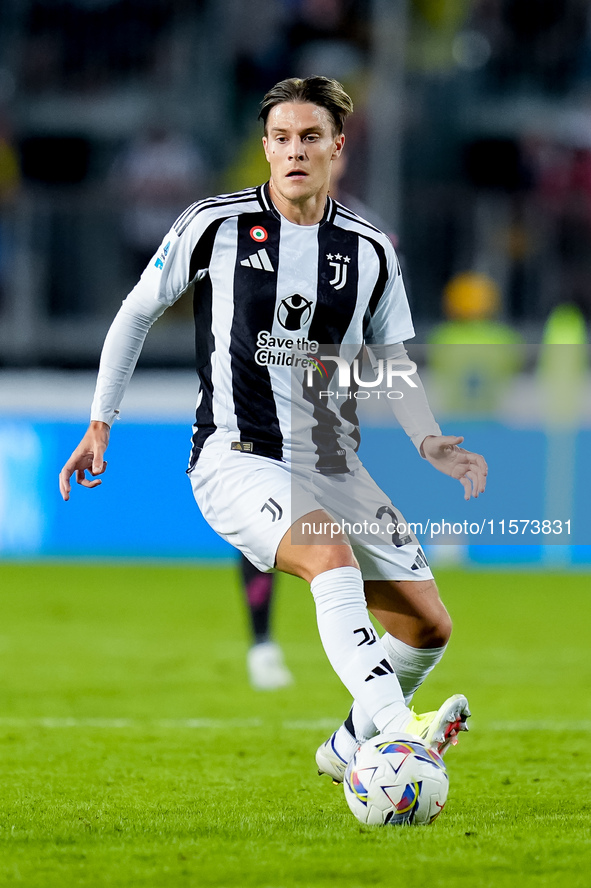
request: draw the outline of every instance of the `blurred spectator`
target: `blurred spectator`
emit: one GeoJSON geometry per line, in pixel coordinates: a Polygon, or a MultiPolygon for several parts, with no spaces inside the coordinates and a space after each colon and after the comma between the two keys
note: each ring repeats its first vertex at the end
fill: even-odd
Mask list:
{"type": "Polygon", "coordinates": [[[136,76],[149,70],[158,41],[162,39],[178,5],[167,0],[31,0],[26,19],[28,42],[24,56],[22,74],[27,87],[35,91],[44,91],[57,88],[70,91],[78,89],[95,91],[112,83],[123,76],[136,76]]]}
{"type": "Polygon", "coordinates": [[[13,142],[12,126],[8,115],[0,107],[0,208],[13,202],[20,187],[20,168],[17,150],[13,142]]]}
{"type": "Polygon", "coordinates": [[[547,248],[551,254],[555,266],[558,270],[557,291],[552,302],[571,302],[579,306],[587,316],[591,316],[591,148],[583,144],[568,145],[557,143],[541,143],[538,147],[539,173],[538,197],[543,212],[550,223],[547,248]]]}
{"type": "Polygon", "coordinates": [[[537,368],[544,414],[547,425],[553,428],[574,428],[579,424],[584,414],[584,388],[588,374],[589,360],[586,325],[581,310],[574,304],[563,303],[555,307],[548,316],[544,325],[542,341],[537,368]]]}
{"type": "Polygon", "coordinates": [[[434,376],[433,383],[437,388],[441,409],[451,413],[478,416],[488,416],[499,404],[511,379],[520,368],[524,358],[521,336],[511,327],[497,319],[502,304],[498,285],[488,276],[474,272],[464,272],[453,277],[445,287],[443,295],[443,309],[447,320],[435,328],[429,337],[428,361],[434,376]]]}
{"type": "Polygon", "coordinates": [[[113,165],[110,176],[110,183],[114,193],[123,203],[122,238],[128,250],[130,278],[137,280],[151,258],[166,232],[180,213],[190,204],[202,198],[208,187],[206,166],[201,153],[190,138],[179,132],[172,131],[163,125],[152,125],[125,148],[113,165]]]}
{"type": "Polygon", "coordinates": [[[364,65],[369,47],[369,6],[360,0],[299,0],[296,13],[287,31],[286,37],[292,62],[302,77],[320,73],[346,82],[357,75],[364,65]]]}
{"type": "Polygon", "coordinates": [[[349,163],[349,154],[345,151],[333,162],[330,183],[330,196],[357,214],[388,235],[395,247],[398,243],[397,235],[389,230],[386,222],[354,194],[345,189],[347,172],[349,163]]]}
{"type": "Polygon", "coordinates": [[[7,284],[9,257],[9,218],[10,210],[16,199],[21,183],[20,167],[17,151],[13,143],[11,124],[7,114],[0,107],[0,310],[4,301],[4,294],[7,284]]]}
{"type": "Polygon", "coordinates": [[[288,11],[284,4],[275,0],[252,0],[247,4],[241,4],[237,10],[235,60],[236,114],[245,120],[252,120],[248,108],[249,103],[258,104],[261,95],[274,83],[293,74],[285,33],[286,24],[288,20],[288,11]]]}
{"type": "Polygon", "coordinates": [[[300,0],[296,4],[296,11],[288,31],[288,40],[291,51],[295,54],[306,45],[318,41],[330,41],[347,42],[365,51],[369,49],[369,23],[370,11],[369,4],[360,0],[300,0]]]}
{"type": "Polygon", "coordinates": [[[367,0],[253,0],[239,7],[236,20],[235,73],[236,92],[235,114],[240,121],[250,119],[248,103],[255,102],[271,83],[293,76],[304,76],[321,73],[342,81],[357,78],[365,63],[369,47],[369,13],[367,0]]]}
{"type": "Polygon", "coordinates": [[[495,9],[498,19],[491,61],[491,72],[501,90],[516,89],[558,94],[563,94],[571,87],[587,50],[589,11],[587,0],[538,0],[534,5],[528,0],[479,0],[477,6],[495,9]]]}
{"type": "Polygon", "coordinates": [[[411,69],[417,68],[424,71],[444,71],[454,67],[457,61],[456,39],[461,27],[469,14],[471,5],[463,0],[411,0],[409,7],[409,19],[410,37],[407,50],[407,61],[411,69]]]}

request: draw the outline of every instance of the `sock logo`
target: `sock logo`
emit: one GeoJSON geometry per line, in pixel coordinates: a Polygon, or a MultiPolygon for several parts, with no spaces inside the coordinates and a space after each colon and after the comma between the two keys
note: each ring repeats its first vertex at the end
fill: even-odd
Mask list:
{"type": "Polygon", "coordinates": [[[394,670],[389,661],[385,657],[372,671],[367,677],[364,682],[370,681],[377,677],[385,676],[389,673],[393,673],[394,670]]]}
{"type": "Polygon", "coordinates": [[[353,635],[360,633],[364,636],[360,642],[359,642],[357,646],[361,646],[365,644],[369,646],[373,644],[377,641],[377,637],[372,627],[368,630],[366,627],[362,627],[353,631],[353,635]]]}

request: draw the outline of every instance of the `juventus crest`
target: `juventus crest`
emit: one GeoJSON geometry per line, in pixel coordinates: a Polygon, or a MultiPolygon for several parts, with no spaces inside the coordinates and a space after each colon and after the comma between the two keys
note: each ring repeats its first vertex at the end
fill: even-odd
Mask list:
{"type": "Polygon", "coordinates": [[[350,261],[350,256],[343,256],[339,253],[335,254],[328,253],[326,257],[329,261],[329,265],[334,269],[334,278],[328,282],[337,290],[340,290],[346,285],[348,264],[350,261]]]}

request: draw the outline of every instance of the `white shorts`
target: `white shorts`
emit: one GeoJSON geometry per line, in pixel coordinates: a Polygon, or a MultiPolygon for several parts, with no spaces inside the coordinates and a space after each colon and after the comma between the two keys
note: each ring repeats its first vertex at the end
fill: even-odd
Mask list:
{"type": "MultiPolygon", "coordinates": [[[[196,501],[206,521],[220,536],[242,552],[259,570],[268,571],[273,569],[279,544],[293,523],[309,513],[322,509],[335,519],[331,529],[336,539],[343,531],[349,539],[365,580],[425,580],[433,576],[416,537],[407,527],[405,519],[360,463],[358,468],[346,474],[327,475],[299,470],[292,465],[256,455],[230,450],[227,443],[205,447],[189,476],[196,501]]],[[[306,544],[327,529],[310,524],[306,544]]]]}

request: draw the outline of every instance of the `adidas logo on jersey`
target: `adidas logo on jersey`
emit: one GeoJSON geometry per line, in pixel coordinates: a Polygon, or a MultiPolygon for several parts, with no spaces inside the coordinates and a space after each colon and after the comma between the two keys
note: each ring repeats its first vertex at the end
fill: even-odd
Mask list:
{"type": "Polygon", "coordinates": [[[273,273],[274,269],[270,260],[266,249],[262,248],[247,258],[241,261],[240,265],[247,267],[251,267],[255,269],[268,271],[273,273]]]}

